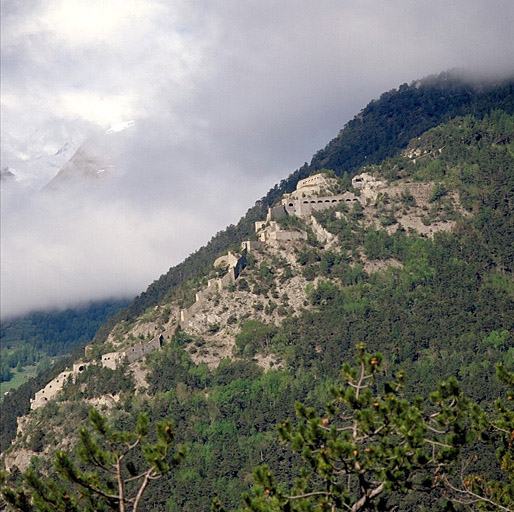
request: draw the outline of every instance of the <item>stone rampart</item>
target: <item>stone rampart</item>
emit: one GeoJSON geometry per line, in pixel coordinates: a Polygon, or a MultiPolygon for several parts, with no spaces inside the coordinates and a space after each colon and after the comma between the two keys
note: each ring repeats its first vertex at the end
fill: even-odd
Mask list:
{"type": "Polygon", "coordinates": [[[242,250],[249,252],[253,251],[254,250],[258,250],[263,249],[266,245],[264,242],[255,240],[248,240],[242,242],[242,250]]]}
{"type": "Polygon", "coordinates": [[[237,263],[239,258],[230,251],[228,251],[228,254],[222,256],[216,259],[214,263],[214,267],[231,267],[236,266],[237,263]]]}
{"type": "Polygon", "coordinates": [[[266,221],[276,220],[288,214],[284,205],[280,204],[269,208],[268,211],[267,217],[266,221]]]}
{"type": "MultiPolygon", "coordinates": [[[[102,355],[101,362],[102,366],[112,369],[116,369],[122,361],[127,360],[129,363],[137,360],[149,353],[162,347],[164,337],[160,335],[145,343],[142,342],[124,351],[107,353],[102,355]]],[[[36,392],[34,399],[31,399],[31,409],[34,410],[44,405],[50,400],[55,399],[57,395],[62,389],[65,383],[69,378],[73,379],[88,366],[95,363],[91,362],[84,362],[80,361],[73,364],[72,369],[61,372],[56,378],[51,381],[42,389],[36,392]]]]}
{"type": "Polygon", "coordinates": [[[297,182],[296,190],[300,190],[309,187],[317,187],[326,186],[329,182],[330,178],[328,178],[324,173],[320,173],[315,175],[310,176],[297,182]]]}
{"type": "Polygon", "coordinates": [[[124,360],[125,356],[125,352],[113,352],[107,353],[102,355],[101,362],[102,366],[108,368],[115,370],[119,364],[124,360]]]}
{"type": "Polygon", "coordinates": [[[352,186],[356,189],[361,190],[361,196],[365,199],[375,200],[378,194],[379,190],[385,186],[385,183],[377,179],[369,173],[361,173],[360,175],[356,175],[352,180],[352,186]]]}
{"type": "Polygon", "coordinates": [[[230,258],[222,257],[217,259],[216,262],[224,263],[224,261],[228,261],[229,267],[227,273],[220,278],[209,280],[206,288],[197,292],[195,296],[195,302],[188,308],[180,311],[180,322],[182,325],[202,308],[206,304],[207,300],[213,293],[229,286],[237,279],[242,270],[246,267],[247,261],[246,255],[248,248],[252,245],[244,245],[250,242],[243,242],[242,249],[242,255],[238,258],[229,252],[230,258]]]}
{"type": "Polygon", "coordinates": [[[307,233],[303,231],[295,231],[285,230],[281,229],[276,221],[270,221],[263,230],[260,231],[259,235],[259,239],[261,243],[268,244],[274,241],[278,241],[282,242],[300,240],[307,240],[307,233]]]}
{"type": "Polygon", "coordinates": [[[161,348],[164,340],[163,336],[159,335],[151,340],[150,342],[141,342],[131,347],[124,351],[110,353],[102,355],[102,366],[112,369],[116,369],[119,365],[119,364],[125,360],[130,363],[140,359],[147,354],[153,351],[161,348]]]}
{"type": "Polygon", "coordinates": [[[350,192],[347,192],[343,194],[330,196],[313,196],[306,198],[306,197],[297,199],[293,198],[287,198],[283,199],[283,205],[288,214],[300,217],[305,217],[311,215],[313,211],[320,211],[337,205],[341,203],[345,203],[349,205],[358,202],[362,204],[363,200],[364,199],[350,192]]]}
{"type": "Polygon", "coordinates": [[[73,364],[72,370],[66,370],[62,372],[42,389],[36,392],[34,399],[31,399],[30,409],[34,410],[46,404],[50,400],[54,399],[62,389],[66,381],[70,378],[74,379],[77,375],[83,371],[87,366],[91,364],[90,362],[78,362],[73,364]]]}
{"type": "Polygon", "coordinates": [[[243,249],[241,257],[237,260],[237,261],[233,268],[234,273],[233,278],[234,280],[238,278],[241,272],[247,265],[247,251],[243,249]]]}
{"type": "Polygon", "coordinates": [[[266,225],[267,221],[265,220],[263,221],[255,221],[255,230],[256,232],[263,228],[266,225]]]}
{"type": "Polygon", "coordinates": [[[144,356],[153,351],[157,350],[161,348],[163,343],[163,336],[161,335],[146,343],[140,343],[127,349],[125,352],[126,357],[129,363],[133,362],[140,359],[144,356]]]}
{"type": "Polygon", "coordinates": [[[222,289],[227,287],[235,281],[236,277],[235,268],[230,268],[228,271],[224,276],[219,279],[220,287],[222,289]]]}
{"type": "Polygon", "coordinates": [[[203,289],[198,291],[195,295],[195,301],[198,302],[204,301],[213,294],[219,290],[220,286],[220,279],[216,278],[217,279],[212,279],[208,281],[207,287],[203,289]]]}

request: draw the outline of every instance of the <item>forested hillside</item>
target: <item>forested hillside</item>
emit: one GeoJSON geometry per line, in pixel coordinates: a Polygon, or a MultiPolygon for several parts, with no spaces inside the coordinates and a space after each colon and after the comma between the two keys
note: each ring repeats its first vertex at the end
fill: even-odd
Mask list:
{"type": "Polygon", "coordinates": [[[21,372],[25,366],[31,366],[39,364],[40,367],[48,366],[53,358],[71,353],[78,347],[83,345],[92,339],[99,327],[108,318],[127,305],[127,300],[110,300],[93,303],[85,307],[53,312],[35,312],[10,320],[2,322],[0,338],[1,343],[0,382],[6,382],[12,380],[14,370],[21,372]]]}
{"type": "MultiPolygon", "coordinates": [[[[91,364],[63,389],[57,400],[32,412],[21,421],[19,434],[4,460],[14,481],[25,468],[51,473],[50,459],[56,448],[71,449],[78,425],[85,425],[90,407],[100,408],[118,428],[134,430],[139,412],[146,412],[152,422],[173,417],[176,439],[187,451],[186,463],[152,485],[144,497],[144,510],[208,510],[214,497],[227,511],[245,506],[250,510],[296,510],[285,497],[291,487],[309,496],[334,469],[323,452],[312,448],[342,401],[349,405],[341,417],[353,410],[374,434],[386,429],[388,415],[411,403],[404,416],[435,412],[443,401],[447,416],[456,403],[475,403],[474,415],[481,418],[477,405],[495,417],[495,399],[507,399],[507,390],[495,377],[495,365],[500,364],[506,376],[514,367],[514,86],[471,87],[447,74],[390,92],[368,105],[325,149],[273,190],[240,221],[154,283],[113,322],[104,325],[84,360],[91,364]],[[213,258],[253,236],[253,220],[264,220],[265,208],[293,189],[299,179],[330,167],[340,192],[350,189],[358,200],[340,203],[304,217],[286,216],[275,220],[281,229],[302,232],[305,236],[265,245],[249,253],[246,267],[231,285],[210,295],[202,308],[186,322],[179,322],[179,314],[220,270],[212,269],[213,258]],[[362,368],[371,373],[382,367],[362,402],[338,390],[342,364],[353,360],[355,349],[364,343],[372,354],[362,368]],[[144,359],[110,368],[98,364],[102,355],[149,340],[162,333],[164,345],[144,359]],[[371,177],[376,187],[370,196],[350,185],[347,174],[371,177]],[[321,473],[295,481],[303,454],[309,468],[321,467],[321,473]],[[257,471],[258,484],[244,503],[240,496],[251,489],[253,468],[263,463],[268,469],[257,471]],[[371,412],[384,405],[385,426],[369,426],[378,419],[371,412]],[[429,396],[444,379],[455,379],[435,395],[429,396]],[[340,398],[323,412],[323,405],[335,396],[340,398]],[[397,378],[403,383],[397,389],[386,383],[397,378]],[[271,471],[282,486],[273,485],[267,471],[271,471]],[[280,442],[276,432],[278,424],[286,444],[280,442]]],[[[447,462],[507,487],[511,457],[499,463],[494,452],[503,444],[492,427],[482,439],[472,435],[470,409],[455,411],[452,435],[443,441],[454,444],[435,461],[440,469],[447,462]]],[[[381,488],[382,498],[374,506],[381,510],[476,510],[458,503],[448,504],[449,493],[432,474],[423,489],[393,484],[381,488]]],[[[353,464],[377,464],[381,454],[364,459],[357,446],[326,442],[328,447],[353,464]]],[[[332,486],[343,511],[357,503],[358,487],[332,486]]],[[[397,468],[378,476],[396,482],[410,479],[397,468]]],[[[423,468],[430,458],[421,452],[408,463],[423,468]]],[[[2,433],[3,449],[15,435],[12,428],[2,433]]],[[[304,510],[323,509],[327,502],[310,501],[304,510]]],[[[399,447],[382,444],[382,452],[398,454],[399,447]]],[[[327,489],[316,494],[328,499],[327,489]]]]}
{"type": "Polygon", "coordinates": [[[378,163],[406,146],[409,140],[420,135],[428,129],[459,115],[473,114],[479,118],[495,109],[514,114],[514,80],[508,80],[499,84],[480,83],[473,84],[464,79],[458,71],[450,71],[414,82],[410,85],[404,84],[397,90],[386,92],[377,100],[371,101],[354,119],[347,123],[337,136],[322,150],[315,154],[310,164],[305,164],[273,188],[251,208],[239,222],[216,234],[206,246],[201,248],[151,284],[146,291],[137,297],[127,309],[122,311],[98,332],[96,340],[104,340],[111,327],[120,320],[130,320],[141,314],[148,307],[153,306],[169,294],[170,290],[182,282],[206,271],[217,256],[231,246],[250,236],[253,232],[254,221],[262,219],[268,207],[274,203],[281,195],[292,191],[299,180],[323,168],[333,169],[338,176],[355,174],[357,169],[362,165],[378,163]]]}

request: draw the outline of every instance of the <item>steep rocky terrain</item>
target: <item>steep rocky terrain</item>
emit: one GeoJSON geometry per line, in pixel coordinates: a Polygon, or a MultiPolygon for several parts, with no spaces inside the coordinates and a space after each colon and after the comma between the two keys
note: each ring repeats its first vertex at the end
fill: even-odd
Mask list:
{"type": "MultiPolygon", "coordinates": [[[[254,465],[265,462],[281,477],[290,478],[295,459],[278,444],[274,431],[278,422],[293,415],[293,402],[298,399],[315,406],[322,402],[356,344],[362,342],[383,353],[387,372],[405,369],[414,392],[426,396],[439,380],[453,375],[471,398],[487,405],[501,392],[493,376],[495,362],[514,368],[514,117],[500,109],[488,115],[459,117],[416,135],[401,150],[385,151],[387,158],[360,166],[352,175],[317,168],[308,178],[325,184],[320,188],[301,189],[275,192],[268,209],[261,206],[252,229],[234,230],[214,255],[228,263],[215,267],[211,256],[190,275],[180,266],[180,277],[164,291],[156,291],[173,273],[155,282],[115,324],[109,324],[81,356],[81,363],[91,363],[66,384],[53,401],[20,417],[18,434],[2,459],[11,472],[28,467],[31,455],[71,447],[77,427],[85,422],[90,406],[98,407],[120,426],[132,425],[135,412],[144,410],[155,420],[169,416],[175,417],[179,439],[189,447],[189,463],[165,484],[154,488],[147,510],[198,510],[207,508],[213,496],[220,496],[229,508],[238,505],[240,493],[248,487],[254,465]],[[309,210],[296,216],[287,209],[305,200],[309,210]]],[[[47,472],[49,463],[37,463],[47,472]]]]}

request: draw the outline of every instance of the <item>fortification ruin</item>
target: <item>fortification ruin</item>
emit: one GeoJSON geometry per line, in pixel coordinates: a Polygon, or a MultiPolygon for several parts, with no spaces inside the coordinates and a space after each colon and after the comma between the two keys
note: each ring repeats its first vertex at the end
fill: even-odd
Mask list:
{"type": "Polygon", "coordinates": [[[375,200],[380,190],[387,185],[383,182],[377,179],[369,173],[362,173],[355,176],[352,180],[352,184],[353,188],[360,191],[361,197],[365,200],[375,200]]]}
{"type": "Polygon", "coordinates": [[[124,351],[114,352],[103,354],[101,360],[102,366],[112,369],[116,369],[120,363],[126,361],[130,363],[140,359],[147,354],[162,347],[164,340],[162,333],[147,343],[141,342],[131,347],[124,351]]]}
{"type": "Polygon", "coordinates": [[[32,411],[44,405],[50,400],[54,399],[62,389],[64,385],[70,378],[74,380],[78,374],[82,372],[85,368],[91,364],[91,362],[84,362],[80,361],[72,365],[73,366],[71,370],[66,370],[62,372],[42,389],[35,393],[35,398],[30,400],[30,407],[32,411]]]}
{"type": "MultiPolygon", "coordinates": [[[[357,202],[362,203],[362,198],[351,192],[345,192],[342,194],[336,194],[332,191],[337,189],[337,179],[328,177],[324,172],[299,181],[295,191],[290,194],[284,195],[280,205],[285,212],[290,215],[295,215],[299,217],[306,217],[310,216],[312,212],[322,210],[336,205],[342,202],[349,204],[357,202]]],[[[270,216],[274,217],[277,212],[272,211],[270,216]]]]}
{"type": "MultiPolygon", "coordinates": [[[[63,371],[43,388],[35,393],[35,397],[31,401],[31,411],[45,405],[49,401],[56,398],[66,382],[70,379],[74,381],[79,374],[88,366],[97,363],[93,361],[86,362],[80,361],[73,364],[72,369],[63,371]]],[[[124,361],[130,363],[140,359],[147,354],[162,347],[164,339],[162,334],[145,343],[141,342],[123,351],[108,353],[103,355],[99,364],[103,367],[115,369],[124,361]]]]}
{"type": "MultiPolygon", "coordinates": [[[[361,195],[350,192],[339,194],[333,192],[337,187],[337,180],[328,176],[322,172],[299,181],[293,193],[284,195],[281,203],[268,209],[266,220],[255,222],[255,229],[259,240],[249,240],[242,242],[241,255],[237,256],[231,252],[216,259],[213,266],[226,270],[225,274],[221,277],[208,280],[206,288],[197,292],[194,303],[188,308],[180,311],[180,325],[184,326],[188,320],[205,306],[209,297],[234,283],[247,264],[247,254],[252,251],[261,249],[269,245],[279,245],[285,242],[307,240],[307,235],[305,231],[283,229],[276,220],[285,215],[295,215],[299,217],[309,217],[312,213],[344,203],[349,204],[359,203],[363,205],[377,197],[378,191],[385,185],[366,172],[354,177],[351,184],[361,195]]],[[[163,335],[161,334],[147,343],[141,342],[123,351],[112,352],[102,355],[100,364],[104,367],[115,369],[124,361],[130,363],[140,359],[147,354],[162,347],[163,335]]],[[[62,372],[35,395],[31,402],[31,409],[37,409],[55,397],[69,378],[73,379],[92,362],[78,362],[69,370],[62,372]]],[[[86,347],[86,357],[88,357],[91,347],[86,347]]]]}
{"type": "Polygon", "coordinates": [[[286,215],[294,215],[305,218],[310,216],[314,211],[318,211],[332,207],[342,203],[350,205],[356,203],[365,204],[367,200],[376,194],[376,189],[383,184],[368,174],[363,174],[355,177],[352,181],[352,185],[361,191],[360,195],[350,192],[336,194],[332,191],[337,189],[337,179],[329,177],[323,172],[298,181],[296,189],[293,193],[284,195],[280,204],[270,207],[265,220],[255,222],[255,230],[258,236],[258,240],[249,240],[242,242],[242,256],[238,257],[231,252],[215,260],[214,266],[228,268],[227,272],[223,277],[208,280],[207,287],[196,293],[195,301],[189,308],[181,310],[179,324],[184,327],[190,318],[207,305],[208,298],[234,282],[246,265],[246,254],[254,250],[259,250],[268,245],[279,245],[285,242],[307,240],[307,232],[300,230],[283,229],[277,220],[286,215]]]}
{"type": "Polygon", "coordinates": [[[199,291],[195,295],[195,302],[189,308],[180,310],[180,325],[184,325],[190,317],[200,310],[206,303],[207,299],[215,293],[220,291],[234,282],[245,267],[247,263],[246,255],[249,250],[252,250],[252,245],[249,241],[242,244],[242,255],[239,257],[230,252],[228,254],[217,259],[214,264],[215,267],[225,267],[227,270],[226,274],[218,278],[209,279],[207,283],[207,287],[199,291]]]}

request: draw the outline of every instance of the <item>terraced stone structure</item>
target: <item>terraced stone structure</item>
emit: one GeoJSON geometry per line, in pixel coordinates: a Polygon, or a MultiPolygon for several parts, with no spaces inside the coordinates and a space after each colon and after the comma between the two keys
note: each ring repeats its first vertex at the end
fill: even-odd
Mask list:
{"type": "Polygon", "coordinates": [[[335,206],[342,202],[349,204],[358,202],[364,205],[365,199],[351,192],[346,192],[342,194],[335,194],[331,191],[336,188],[337,180],[329,177],[323,172],[299,181],[295,191],[290,194],[286,194],[282,200],[281,205],[282,209],[289,215],[295,215],[299,217],[309,217],[313,211],[318,211],[335,206]]]}

